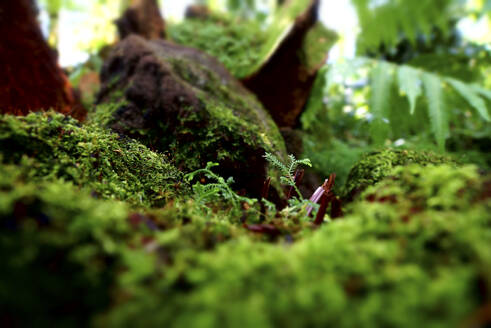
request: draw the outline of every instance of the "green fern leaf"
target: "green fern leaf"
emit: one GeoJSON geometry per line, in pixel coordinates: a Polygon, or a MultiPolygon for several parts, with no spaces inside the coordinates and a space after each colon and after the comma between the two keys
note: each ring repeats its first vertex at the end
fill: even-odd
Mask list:
{"type": "Polygon", "coordinates": [[[408,100],[410,105],[410,114],[413,115],[415,110],[416,104],[418,97],[422,94],[422,90],[419,71],[410,67],[406,66],[401,66],[398,71],[398,77],[399,89],[403,94],[407,95],[408,100]]]}
{"type": "Polygon", "coordinates": [[[393,81],[393,77],[392,73],[393,69],[392,65],[385,62],[378,62],[372,72],[371,79],[371,113],[373,114],[374,118],[371,130],[372,137],[375,144],[382,144],[388,136],[389,130],[389,125],[384,121],[388,120],[389,114],[390,90],[393,81]]]}
{"type": "Polygon", "coordinates": [[[465,99],[466,99],[469,104],[476,109],[479,114],[487,121],[489,122],[491,119],[490,117],[484,101],[472,87],[456,79],[448,78],[447,80],[449,84],[451,84],[456,91],[465,99]]]}
{"type": "Polygon", "coordinates": [[[432,130],[440,150],[444,151],[445,145],[445,139],[447,138],[449,127],[448,117],[445,111],[445,106],[442,91],[442,81],[435,75],[428,73],[424,73],[422,78],[428,100],[429,110],[429,116],[432,130]]]}
{"type": "Polygon", "coordinates": [[[487,100],[491,100],[491,90],[488,90],[483,88],[478,85],[472,85],[472,88],[477,92],[483,96],[484,97],[489,99],[487,100]]]}

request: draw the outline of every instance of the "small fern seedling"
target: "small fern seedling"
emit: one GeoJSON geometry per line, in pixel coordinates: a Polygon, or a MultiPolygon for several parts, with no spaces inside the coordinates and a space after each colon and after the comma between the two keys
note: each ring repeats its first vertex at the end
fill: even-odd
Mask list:
{"type": "Polygon", "coordinates": [[[234,180],[231,176],[227,180],[211,171],[212,168],[218,166],[218,163],[208,162],[205,168],[194,171],[185,175],[185,179],[190,183],[197,175],[202,174],[211,180],[216,181],[212,183],[202,184],[198,182],[193,186],[193,190],[196,194],[196,201],[199,203],[203,203],[209,200],[217,197],[221,197],[226,200],[231,201],[234,207],[238,209],[240,202],[245,202],[252,205],[256,200],[240,196],[232,190],[231,186],[234,182],[234,180]]]}
{"type": "Polygon", "coordinates": [[[296,159],[294,155],[290,154],[288,157],[288,162],[285,164],[280,161],[276,156],[270,153],[266,152],[264,156],[263,156],[271,165],[279,170],[281,174],[280,181],[281,183],[291,187],[295,190],[299,197],[303,199],[303,198],[296,184],[295,177],[298,166],[301,165],[312,167],[311,161],[308,159],[296,159]]]}

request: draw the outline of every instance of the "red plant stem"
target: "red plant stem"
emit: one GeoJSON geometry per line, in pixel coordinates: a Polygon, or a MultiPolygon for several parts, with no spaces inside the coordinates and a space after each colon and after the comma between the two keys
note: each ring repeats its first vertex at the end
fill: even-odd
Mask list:
{"type": "Polygon", "coordinates": [[[321,201],[320,206],[313,224],[319,225],[322,224],[325,215],[327,210],[327,208],[330,202],[336,199],[334,195],[331,190],[334,185],[336,174],[332,173],[334,174],[330,174],[329,179],[322,186],[324,189],[324,193],[321,197],[321,201]]]}
{"type": "Polygon", "coordinates": [[[320,206],[315,219],[314,224],[317,225],[318,225],[322,224],[324,217],[326,213],[327,208],[329,201],[329,199],[326,193],[324,193],[321,197],[321,201],[320,206]]]}

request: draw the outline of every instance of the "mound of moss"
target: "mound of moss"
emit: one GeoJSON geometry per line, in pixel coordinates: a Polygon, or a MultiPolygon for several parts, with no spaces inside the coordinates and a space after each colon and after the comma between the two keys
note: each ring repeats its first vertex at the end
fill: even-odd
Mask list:
{"type": "Polygon", "coordinates": [[[216,58],[235,76],[239,78],[245,77],[249,74],[251,69],[260,59],[260,54],[267,37],[265,32],[257,21],[253,20],[240,20],[225,16],[210,15],[207,19],[197,18],[190,18],[179,24],[172,24],[168,25],[167,29],[170,39],[177,43],[199,49],[205,51],[216,58]]]}
{"type": "Polygon", "coordinates": [[[348,198],[351,199],[362,191],[367,187],[373,185],[384,178],[391,173],[392,169],[399,166],[404,166],[415,163],[423,166],[431,164],[440,164],[454,162],[449,158],[444,156],[429,152],[407,150],[385,149],[383,150],[371,152],[367,154],[351,168],[346,182],[345,189],[348,198]]]}
{"type": "Polygon", "coordinates": [[[182,174],[163,155],[153,152],[143,145],[126,137],[121,136],[93,125],[82,125],[74,119],[55,113],[44,113],[42,114],[31,114],[25,117],[18,117],[7,115],[0,116],[0,157],[3,162],[17,164],[24,167],[30,179],[41,180],[59,178],[90,190],[100,197],[124,200],[132,204],[158,206],[188,190],[186,183],[182,182],[182,174]]]}
{"type": "Polygon", "coordinates": [[[167,268],[202,251],[211,250],[219,243],[247,232],[238,225],[234,225],[230,222],[236,218],[215,212],[204,211],[191,200],[183,202],[174,201],[163,209],[143,210],[134,208],[123,202],[99,199],[87,191],[79,189],[71,183],[57,179],[34,181],[24,167],[0,164],[0,255],[2,259],[2,269],[0,273],[0,312],[3,322],[12,327],[88,327],[98,315],[106,312],[126,299],[130,299],[144,287],[162,280],[179,290],[180,276],[172,276],[167,268]]]}
{"type": "MultiPolygon", "coordinates": [[[[491,239],[491,175],[481,175],[474,166],[456,167],[449,165],[429,166],[411,165],[397,167],[376,185],[368,188],[350,207],[346,217],[325,224],[316,230],[304,231],[296,242],[286,237],[267,242],[242,226],[248,219],[242,212],[205,208],[191,200],[168,203],[165,208],[141,211],[117,201],[96,199],[89,193],[63,181],[32,181],[21,167],[1,164],[0,169],[0,250],[4,265],[0,273],[0,305],[3,317],[15,325],[60,327],[90,325],[104,327],[140,326],[201,327],[352,326],[449,327],[484,324],[476,314],[491,296],[491,260],[488,249],[491,239]]],[[[301,226],[301,219],[286,223],[301,226]]],[[[287,220],[281,213],[274,220],[287,220]]]]}
{"type": "Polygon", "coordinates": [[[173,327],[227,327],[231,326],[252,327],[300,326],[375,327],[414,327],[418,326],[451,327],[482,324],[475,315],[490,297],[491,265],[488,249],[491,223],[489,189],[490,176],[480,177],[475,167],[456,168],[448,166],[422,168],[417,165],[395,171],[393,178],[384,181],[384,186],[370,188],[366,195],[381,195],[357,203],[349,216],[324,226],[318,231],[293,245],[260,243],[244,236],[238,239],[221,245],[216,251],[196,254],[169,269],[171,275],[180,277],[180,287],[172,286],[163,280],[101,318],[103,325],[169,325],[173,327]],[[422,208],[418,211],[404,212],[409,202],[422,208]],[[385,201],[388,189],[392,189],[392,201],[385,201]],[[448,205],[448,197],[456,201],[455,205],[448,205]],[[423,174],[429,178],[419,180],[423,174]]]}
{"type": "Polygon", "coordinates": [[[130,36],[116,45],[112,53],[106,61],[101,75],[103,84],[99,99],[100,104],[92,120],[138,140],[153,149],[167,153],[181,170],[190,171],[205,167],[208,162],[219,162],[220,175],[235,178],[234,188],[254,197],[259,197],[267,174],[267,164],[263,156],[267,152],[274,153],[281,158],[286,158],[285,145],[277,126],[258,101],[220,64],[212,57],[198,50],[163,41],[148,41],[136,36],[130,36]]]}

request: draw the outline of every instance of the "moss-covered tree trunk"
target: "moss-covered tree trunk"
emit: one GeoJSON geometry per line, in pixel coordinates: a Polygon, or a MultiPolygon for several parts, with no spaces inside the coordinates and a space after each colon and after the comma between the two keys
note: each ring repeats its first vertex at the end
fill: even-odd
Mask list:
{"type": "Polygon", "coordinates": [[[0,75],[0,112],[24,115],[31,111],[47,110],[51,108],[57,111],[80,118],[84,116],[83,110],[76,103],[73,92],[66,76],[58,65],[56,53],[48,45],[44,39],[37,21],[35,5],[32,0],[20,0],[12,1],[0,1],[0,61],[2,69],[0,75]]]}

